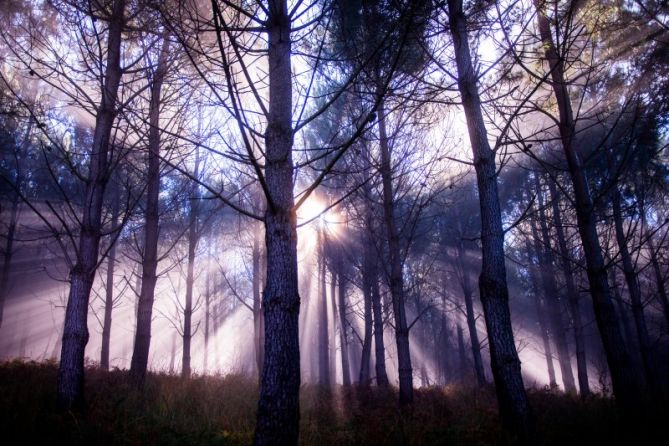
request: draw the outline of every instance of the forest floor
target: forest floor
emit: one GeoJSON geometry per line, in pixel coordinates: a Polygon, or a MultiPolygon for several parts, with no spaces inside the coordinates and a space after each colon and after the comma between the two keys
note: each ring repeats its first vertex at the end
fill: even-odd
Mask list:
{"type": "MultiPolygon", "coordinates": [[[[237,445],[251,444],[258,391],[255,380],[240,376],[208,376],[185,379],[165,374],[150,374],[143,394],[131,391],[127,383],[127,372],[118,370],[107,372],[94,368],[87,369],[86,382],[87,409],[85,415],[58,411],[55,402],[57,364],[14,361],[0,364],[0,442],[5,445],[47,444],[80,445],[237,445]]],[[[340,387],[332,394],[323,393],[317,386],[304,385],[301,394],[300,443],[304,445],[504,445],[493,389],[480,390],[458,386],[417,389],[412,409],[399,411],[395,392],[358,388],[344,389],[340,387]]],[[[663,444],[652,441],[653,426],[662,431],[659,421],[647,423],[645,438],[623,431],[613,403],[609,398],[594,397],[586,401],[554,391],[544,389],[529,391],[542,445],[622,445],[663,444]]],[[[657,420],[669,420],[658,415],[657,420]]]]}

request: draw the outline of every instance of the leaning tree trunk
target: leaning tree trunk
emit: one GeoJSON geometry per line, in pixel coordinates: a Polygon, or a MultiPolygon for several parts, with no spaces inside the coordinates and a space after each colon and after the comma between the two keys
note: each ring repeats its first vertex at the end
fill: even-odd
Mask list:
{"type": "Polygon", "coordinates": [[[383,187],[383,201],[384,219],[388,244],[390,268],[389,277],[389,282],[395,326],[395,333],[398,359],[399,387],[399,399],[400,405],[407,405],[413,403],[413,393],[412,370],[409,343],[409,329],[406,317],[404,280],[402,268],[402,261],[399,234],[395,223],[395,206],[393,192],[391,157],[387,133],[385,112],[382,100],[378,110],[379,142],[381,157],[380,171],[383,187]]]}
{"type": "Polygon", "coordinates": [[[462,100],[474,159],[480,203],[481,221],[482,268],[479,280],[480,296],[484,313],[490,347],[491,363],[502,421],[507,432],[520,444],[535,443],[534,420],[522,379],[520,363],[515,345],[509,310],[504,251],[504,234],[497,185],[495,154],[490,148],[482,114],[476,74],[473,67],[469,48],[466,17],[463,12],[461,0],[449,0],[449,24],[454,43],[455,56],[458,73],[458,85],[462,100]]]}
{"type": "Polygon", "coordinates": [[[627,284],[639,347],[647,384],[653,398],[662,400],[663,389],[660,383],[662,379],[658,374],[659,368],[654,355],[643,309],[641,290],[630,252],[627,246],[627,239],[624,228],[622,215],[621,194],[615,185],[612,192],[613,213],[616,239],[622,263],[624,276],[627,284]]]}
{"type": "Polygon", "coordinates": [[[618,405],[631,421],[637,416],[644,404],[639,373],[635,369],[631,356],[622,336],[611,297],[604,260],[597,230],[597,222],[586,173],[580,156],[575,146],[575,123],[565,76],[564,62],[559,55],[553,41],[549,20],[544,11],[541,0],[533,0],[537,11],[538,28],[549,65],[553,89],[559,112],[559,131],[574,191],[574,202],[579,232],[586,260],[586,268],[593,305],[593,309],[611,373],[612,386],[618,405]]]}
{"type": "Polygon", "coordinates": [[[120,64],[122,31],[124,24],[125,0],[116,0],[113,4],[108,30],[106,67],[100,104],[97,110],[94,134],[90,154],[80,227],[79,243],[76,249],[76,262],[70,273],[70,288],[66,310],[58,375],[57,394],[59,404],[63,409],[82,408],[84,400],[83,390],[85,348],[89,338],[87,320],[89,300],[97,266],[101,233],[101,223],[104,192],[108,178],[109,163],[108,159],[111,133],[117,113],[117,96],[122,73],[120,64]]]}
{"type": "Polygon", "coordinates": [[[158,254],[159,224],[160,163],[160,113],[162,84],[165,76],[169,45],[168,40],[164,39],[159,58],[158,66],[153,77],[149,115],[149,127],[147,189],[144,232],[144,250],[142,258],[142,266],[141,287],[137,305],[137,317],[135,335],[130,371],[130,379],[134,387],[140,388],[143,386],[147,370],[150,346],[152,315],[157,274],[158,254]]]}
{"type": "MultiPolygon", "coordinates": [[[[109,370],[111,328],[112,322],[112,314],[114,303],[114,274],[116,263],[116,250],[117,244],[116,236],[112,235],[112,245],[109,251],[107,261],[107,268],[105,294],[105,301],[102,334],[101,355],[100,366],[102,370],[109,370]]],[[[112,233],[118,230],[118,225],[120,201],[120,185],[115,183],[114,187],[112,207],[111,224],[112,233]]]]}
{"type": "Polygon", "coordinates": [[[564,274],[568,297],[568,301],[574,334],[577,364],[577,370],[580,394],[583,399],[590,395],[587,367],[583,326],[578,291],[574,279],[569,251],[566,242],[559,204],[559,198],[556,186],[553,180],[548,181],[552,204],[553,216],[557,237],[563,274],[564,274]]]}
{"type": "Polygon", "coordinates": [[[254,441],[255,445],[297,445],[299,422],[300,358],[298,329],[300,302],[298,286],[296,214],[294,206],[293,162],[292,158],[293,130],[291,126],[292,108],[291,33],[286,0],[269,1],[266,25],[268,40],[269,104],[268,123],[265,135],[266,154],[265,167],[268,201],[265,217],[265,230],[267,265],[267,282],[263,297],[263,305],[265,329],[265,354],[254,441]]]}

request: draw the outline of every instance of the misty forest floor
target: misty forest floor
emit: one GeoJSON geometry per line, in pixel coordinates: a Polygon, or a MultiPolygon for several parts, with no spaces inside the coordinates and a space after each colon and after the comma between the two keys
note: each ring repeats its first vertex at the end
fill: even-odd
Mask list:
{"type": "MultiPolygon", "coordinates": [[[[86,377],[87,415],[58,412],[55,403],[57,364],[14,361],[0,364],[0,442],[5,445],[21,444],[110,445],[235,445],[251,444],[258,391],[255,380],[240,376],[182,378],[163,374],[150,374],[144,394],[131,391],[126,383],[127,371],[107,372],[89,367],[86,377]]],[[[304,445],[474,445],[503,445],[493,389],[478,390],[462,387],[437,387],[416,390],[414,407],[401,413],[397,406],[396,393],[374,389],[339,389],[329,397],[315,386],[304,385],[301,394],[300,443],[304,445]]],[[[583,402],[577,398],[546,390],[534,390],[530,392],[542,445],[585,445],[660,444],[623,431],[611,399],[595,397],[583,402]]],[[[649,423],[646,432],[654,426],[660,431],[660,423],[649,423]]]]}

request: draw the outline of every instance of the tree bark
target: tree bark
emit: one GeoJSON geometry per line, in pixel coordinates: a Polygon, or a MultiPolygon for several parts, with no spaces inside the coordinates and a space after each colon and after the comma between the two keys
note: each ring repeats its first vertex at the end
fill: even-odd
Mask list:
{"type": "Polygon", "coordinates": [[[362,345],[361,360],[359,376],[359,384],[367,387],[370,383],[370,371],[371,353],[373,330],[372,297],[373,278],[370,273],[371,263],[375,261],[370,244],[371,243],[365,242],[362,268],[362,287],[364,303],[364,333],[362,345]]]}
{"type": "Polygon", "coordinates": [[[319,385],[325,389],[329,389],[331,384],[330,377],[330,369],[328,327],[327,296],[326,277],[325,244],[327,239],[324,233],[324,229],[321,224],[318,229],[318,261],[319,281],[318,318],[318,336],[319,342],[318,346],[319,380],[319,385]]]}
{"type": "Polygon", "coordinates": [[[268,123],[265,135],[266,154],[265,175],[269,195],[265,219],[265,233],[267,260],[267,282],[263,297],[263,304],[265,328],[265,356],[254,440],[254,445],[296,445],[298,440],[299,414],[300,360],[298,328],[300,300],[298,287],[296,213],[294,206],[293,162],[292,158],[293,130],[291,126],[292,107],[291,32],[286,0],[271,0],[269,4],[266,25],[268,40],[269,106],[268,123]]]}
{"type": "Polygon", "coordinates": [[[515,441],[521,444],[535,444],[534,420],[522,379],[520,363],[514,341],[508,302],[509,298],[506,277],[504,250],[504,234],[497,185],[495,154],[490,148],[482,114],[476,74],[473,67],[469,48],[466,17],[463,12],[461,0],[448,0],[450,30],[453,38],[458,77],[458,86],[462,99],[475,166],[480,203],[481,221],[482,268],[479,280],[480,295],[485,318],[489,342],[492,367],[501,418],[505,429],[515,441]]]}
{"type": "Polygon", "coordinates": [[[262,322],[261,293],[261,271],[260,262],[261,264],[260,239],[259,233],[256,229],[254,233],[252,257],[252,273],[253,309],[254,331],[254,337],[255,357],[258,377],[259,381],[262,373],[263,363],[263,349],[264,345],[263,341],[262,322]]]}
{"type": "Polygon", "coordinates": [[[579,301],[579,295],[575,282],[572,269],[570,256],[566,241],[559,203],[559,196],[555,183],[551,180],[548,182],[550,195],[552,203],[553,216],[560,253],[561,265],[565,280],[567,291],[568,301],[574,334],[574,338],[576,351],[578,382],[579,382],[579,391],[582,398],[587,398],[591,392],[589,386],[583,325],[579,301]]]}
{"type": "Polygon", "coordinates": [[[109,162],[108,157],[111,133],[117,113],[117,96],[122,73],[120,65],[122,30],[124,23],[125,0],[117,0],[113,3],[107,39],[107,52],[106,67],[100,104],[97,110],[92,146],[90,153],[88,175],[86,182],[79,236],[79,244],[76,249],[76,262],[70,273],[70,289],[67,302],[58,375],[57,398],[60,406],[65,409],[83,408],[84,398],[84,362],[85,348],[89,338],[87,319],[90,294],[98,262],[99,246],[101,235],[101,222],[104,192],[108,179],[109,162]]]}
{"type": "Polygon", "coordinates": [[[404,281],[399,234],[395,223],[395,206],[393,192],[391,157],[386,126],[386,118],[383,101],[381,101],[378,110],[379,142],[381,158],[380,172],[383,186],[383,201],[384,219],[388,244],[390,269],[389,274],[389,284],[392,300],[398,360],[399,386],[399,400],[401,406],[413,403],[413,379],[409,343],[409,329],[406,318],[404,281]]]}
{"type": "Polygon", "coordinates": [[[342,382],[344,386],[350,386],[351,382],[349,362],[347,326],[346,309],[347,311],[346,297],[347,287],[343,272],[344,265],[342,252],[337,252],[338,272],[338,299],[340,344],[342,375],[342,382]]]}
{"type": "Polygon", "coordinates": [[[169,48],[169,41],[164,38],[158,64],[151,87],[151,95],[149,117],[147,192],[145,214],[144,241],[144,250],[142,260],[142,272],[140,293],[137,304],[137,318],[134,343],[130,371],[130,380],[137,389],[143,387],[148,365],[151,335],[152,314],[157,277],[159,226],[160,161],[160,121],[161,89],[167,67],[167,59],[169,48]]]}
{"type": "Polygon", "coordinates": [[[5,248],[3,254],[3,265],[0,278],[0,327],[2,326],[5,302],[9,291],[11,268],[12,260],[14,249],[14,241],[18,220],[20,199],[18,194],[14,192],[12,200],[10,215],[6,238],[5,248]]]}

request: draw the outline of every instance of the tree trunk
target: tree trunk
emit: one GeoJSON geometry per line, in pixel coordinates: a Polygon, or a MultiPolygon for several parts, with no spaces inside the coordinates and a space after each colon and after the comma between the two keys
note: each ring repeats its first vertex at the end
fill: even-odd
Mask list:
{"type": "Polygon", "coordinates": [[[621,194],[615,185],[612,194],[613,213],[616,239],[631,302],[632,313],[634,318],[637,337],[646,380],[652,397],[661,400],[662,392],[661,379],[658,375],[659,368],[654,357],[643,308],[642,296],[637,275],[627,244],[627,238],[624,230],[621,203],[621,194]]]}
{"type": "Polygon", "coordinates": [[[98,262],[99,246],[101,235],[101,222],[104,192],[108,178],[109,163],[108,158],[111,133],[117,113],[117,96],[122,72],[120,64],[121,43],[125,4],[125,0],[117,0],[113,3],[107,39],[107,51],[106,70],[100,104],[97,111],[93,141],[90,153],[88,175],[86,182],[80,228],[79,243],[76,250],[76,262],[70,273],[70,289],[67,302],[58,375],[57,396],[59,404],[63,409],[83,408],[84,397],[83,393],[85,348],[89,338],[87,319],[90,294],[98,262]]]}
{"type": "Polygon", "coordinates": [[[483,119],[477,84],[477,76],[473,68],[468,42],[466,18],[462,9],[462,0],[448,0],[450,30],[453,37],[458,75],[458,85],[464,108],[477,178],[481,216],[482,269],[479,279],[480,296],[485,317],[491,356],[491,363],[502,421],[507,432],[520,444],[530,444],[535,442],[534,421],[522,379],[520,363],[514,341],[508,301],[504,251],[504,233],[497,187],[497,177],[495,155],[488,144],[487,133],[483,119]]]}
{"type": "Polygon", "coordinates": [[[342,252],[338,252],[337,258],[338,264],[338,296],[339,300],[338,304],[339,318],[340,346],[341,356],[342,382],[344,386],[350,386],[351,382],[349,362],[348,345],[346,309],[347,311],[346,297],[347,287],[343,272],[344,265],[342,252]]]}
{"type": "Polygon", "coordinates": [[[208,370],[209,342],[210,332],[210,317],[211,299],[210,280],[210,276],[209,271],[206,272],[205,293],[205,308],[204,341],[203,364],[203,373],[206,374],[208,370]]]}
{"type": "Polygon", "coordinates": [[[546,358],[550,387],[556,387],[557,385],[550,342],[548,325],[546,323],[544,302],[541,296],[538,276],[540,275],[536,270],[541,267],[531,261],[540,248],[538,241],[535,227],[532,222],[532,228],[534,243],[534,250],[527,239],[526,243],[526,250],[528,254],[528,264],[532,288],[535,294],[534,298],[535,308],[540,329],[543,346],[544,354],[546,358]]]}
{"type": "Polygon", "coordinates": [[[13,246],[18,219],[19,211],[19,195],[14,192],[12,201],[9,222],[6,237],[5,249],[3,253],[3,265],[0,278],[0,328],[2,325],[6,298],[8,294],[10,281],[11,266],[14,248],[13,246]]]}
{"type": "Polygon", "coordinates": [[[610,293],[601,247],[596,226],[597,222],[585,170],[579,154],[574,146],[575,132],[575,123],[566,82],[564,75],[565,71],[563,61],[559,56],[552,39],[549,19],[544,13],[540,0],[534,0],[537,11],[538,26],[545,53],[549,64],[553,88],[559,112],[559,130],[574,190],[574,202],[579,232],[586,260],[586,267],[595,316],[611,373],[612,384],[617,403],[630,420],[637,416],[643,405],[639,375],[635,369],[629,352],[621,334],[610,293]]]}
{"type": "Polygon", "coordinates": [[[269,1],[266,25],[268,39],[269,105],[268,123],[265,135],[266,154],[265,175],[269,195],[265,221],[265,231],[267,263],[267,281],[263,297],[265,332],[265,357],[254,441],[255,445],[296,445],[298,440],[299,413],[300,361],[298,329],[300,302],[298,286],[296,212],[294,208],[293,187],[293,162],[292,158],[293,130],[291,126],[292,106],[292,90],[290,22],[286,0],[269,1]]]}
{"type": "MultiPolygon", "coordinates": [[[[189,378],[191,374],[191,356],[192,324],[194,280],[194,265],[197,247],[199,240],[199,230],[198,225],[200,200],[199,187],[197,183],[193,182],[190,204],[187,271],[186,284],[186,292],[184,308],[183,340],[182,357],[182,378],[189,378]]],[[[194,175],[195,178],[199,178],[200,156],[199,148],[196,148],[195,154],[194,175]]]]}
{"type": "MultiPolygon", "coordinates": [[[[651,264],[652,266],[657,288],[657,295],[663,310],[665,320],[668,330],[669,328],[669,299],[666,288],[665,283],[658,259],[656,247],[655,246],[651,235],[647,238],[649,247],[651,264]]],[[[645,209],[642,212],[642,218],[644,218],[644,227],[645,225],[645,209]]]]}
{"type": "Polygon", "coordinates": [[[263,364],[263,343],[262,322],[261,293],[261,268],[260,264],[261,259],[259,231],[255,230],[254,233],[252,257],[252,269],[253,307],[254,335],[255,356],[258,378],[260,380],[263,364]]]}
{"type": "Polygon", "coordinates": [[[160,161],[160,117],[161,91],[165,73],[170,41],[164,38],[158,64],[151,87],[151,98],[149,114],[149,127],[147,191],[145,214],[144,241],[144,250],[142,260],[141,288],[137,304],[137,318],[133,351],[130,370],[130,380],[137,389],[143,387],[148,365],[151,335],[152,314],[157,277],[159,226],[160,161]]]}
{"type": "Polygon", "coordinates": [[[568,393],[576,393],[575,382],[571,365],[571,359],[566,336],[566,330],[562,317],[563,310],[559,296],[558,287],[556,280],[557,275],[554,266],[555,262],[550,242],[551,236],[548,227],[544,204],[542,187],[538,176],[535,176],[535,185],[537,189],[539,213],[539,222],[543,244],[539,244],[540,251],[538,253],[542,259],[541,266],[541,278],[549,311],[548,312],[553,341],[556,348],[564,389],[568,393]]]}
{"type": "Polygon", "coordinates": [[[360,385],[367,386],[370,384],[370,368],[373,327],[372,302],[372,290],[374,279],[371,275],[371,262],[375,261],[371,248],[371,244],[367,242],[364,248],[364,254],[362,266],[362,287],[364,303],[364,335],[363,337],[359,381],[360,385]]]}
{"type": "Polygon", "coordinates": [[[110,345],[112,318],[112,314],[114,303],[114,273],[116,261],[116,250],[117,244],[114,232],[118,229],[118,225],[120,201],[120,185],[115,184],[114,187],[112,207],[111,224],[113,244],[109,251],[107,261],[107,267],[104,312],[102,334],[101,355],[100,366],[102,370],[108,370],[110,358],[110,345]]]}
{"type": "Polygon", "coordinates": [[[584,399],[590,395],[584,337],[582,317],[579,302],[579,296],[573,275],[570,256],[564,232],[559,204],[559,197],[555,183],[551,180],[548,182],[552,205],[554,224],[556,229],[558,244],[560,252],[561,264],[562,270],[565,277],[570,313],[573,328],[576,351],[577,367],[580,396],[584,399]]]}
{"type": "MultiPolygon", "coordinates": [[[[469,271],[465,264],[465,253],[463,241],[461,237],[458,243],[458,266],[460,273],[461,286],[465,303],[466,317],[471,346],[475,375],[477,379],[477,383],[481,387],[485,386],[487,382],[485,374],[476,324],[476,318],[473,303],[473,291],[470,280],[469,271]]],[[[462,236],[462,229],[460,226],[460,232],[462,236]]],[[[461,225],[460,220],[457,224],[461,225]]]]}
{"type": "Polygon", "coordinates": [[[407,405],[413,403],[413,392],[412,369],[409,344],[409,329],[406,318],[404,281],[399,234],[396,228],[394,194],[393,190],[391,157],[387,134],[385,110],[382,101],[378,108],[379,143],[381,156],[380,172],[383,186],[383,201],[384,219],[388,244],[390,269],[389,276],[389,284],[392,300],[398,360],[399,386],[399,397],[400,405],[407,405]]]}
{"type": "Polygon", "coordinates": [[[327,239],[324,233],[324,229],[321,224],[318,229],[318,266],[319,276],[318,323],[318,333],[319,345],[318,343],[319,385],[325,389],[330,389],[330,373],[328,327],[327,296],[326,278],[325,245],[327,239]]]}
{"type": "Polygon", "coordinates": [[[467,364],[464,339],[463,330],[459,323],[457,326],[458,351],[459,361],[460,381],[464,384],[467,380],[467,368],[468,370],[467,364]]]}
{"type": "Polygon", "coordinates": [[[375,258],[372,263],[372,271],[370,274],[373,278],[371,292],[372,306],[374,321],[375,364],[376,380],[378,387],[388,387],[389,383],[385,363],[384,324],[382,303],[379,286],[378,267],[377,261],[375,258]]]}

